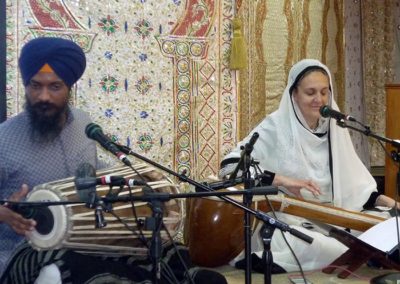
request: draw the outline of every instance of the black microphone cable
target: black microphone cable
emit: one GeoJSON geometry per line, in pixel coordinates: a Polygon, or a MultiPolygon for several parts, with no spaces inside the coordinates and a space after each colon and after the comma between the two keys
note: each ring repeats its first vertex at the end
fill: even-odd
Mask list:
{"type": "MultiPolygon", "coordinates": [[[[130,231],[134,234],[139,237],[140,240],[147,249],[150,249],[148,241],[144,236],[142,229],[142,225],[138,218],[134,203],[132,203],[132,208],[136,224],[137,224],[137,229],[139,230],[139,234],[134,228],[132,228],[113,211],[108,212],[111,214],[120,222],[130,231]]],[[[176,252],[178,257],[182,264],[186,273],[185,274],[189,278],[190,282],[194,284],[192,277],[189,273],[189,271],[185,262],[179,251],[179,250],[170,233],[168,229],[165,225],[163,221],[162,221],[156,231],[157,232],[162,229],[164,229],[168,237],[176,252]]],[[[168,264],[161,260],[161,264],[163,264],[163,268],[167,268],[167,270],[162,269],[161,272],[163,276],[168,282],[173,284],[175,283],[179,283],[173,271],[168,264]]],[[[129,186],[130,194],[133,195],[130,187],[129,186]]],[[[151,261],[151,255],[149,255],[151,261]]]]}
{"type": "MultiPolygon", "coordinates": [[[[124,225],[124,226],[127,230],[132,232],[135,236],[137,236],[141,243],[148,249],[149,249],[148,243],[144,235],[142,228],[144,221],[141,221],[138,216],[136,209],[136,207],[132,199],[130,201],[132,212],[133,218],[134,216],[134,221],[136,224],[136,231],[135,228],[131,228],[129,224],[124,220],[119,217],[114,211],[113,209],[109,210],[109,209],[107,205],[103,204],[104,208],[108,209],[106,212],[109,213],[115,217],[120,223],[124,225]]],[[[128,193],[129,197],[133,197],[132,189],[128,184],[128,193]]]]}
{"type": "MultiPolygon", "coordinates": [[[[135,205],[132,199],[133,195],[132,189],[129,185],[128,188],[128,196],[131,197],[130,204],[131,204],[132,212],[134,216],[142,243],[144,243],[148,249],[148,244],[145,237],[143,232],[142,227],[144,224],[144,222],[140,222],[137,214],[135,205]]],[[[142,193],[144,193],[144,189],[146,188],[152,191],[152,193],[156,191],[149,185],[147,181],[137,169],[131,165],[130,164],[130,169],[132,169],[144,184],[142,188],[142,193]]]]}
{"type": "MultiPolygon", "coordinates": [[[[98,142],[101,146],[115,155],[139,177],[141,181],[143,181],[144,185],[153,191],[155,190],[149,185],[144,177],[136,169],[129,161],[121,149],[121,146],[116,143],[112,141],[103,133],[102,128],[98,125],[94,123],[89,123],[86,127],[85,131],[88,137],[98,142]]],[[[139,232],[138,236],[142,243],[148,247],[147,243],[145,239],[144,234],[142,230],[142,224],[139,220],[133,200],[130,201],[132,212],[135,219],[139,232]]],[[[133,195],[131,187],[128,184],[128,196],[132,197],[133,195]]],[[[121,188],[117,194],[123,190],[121,188]]],[[[112,187],[110,185],[110,193],[112,187]]]]}
{"type": "MultiPolygon", "coordinates": [[[[143,222],[139,220],[135,205],[132,199],[131,198],[130,202],[132,210],[132,213],[134,217],[137,227],[138,232],[132,229],[130,229],[136,236],[138,236],[143,245],[148,249],[150,249],[148,242],[144,235],[142,228],[144,225],[144,220],[143,222]]],[[[144,185],[141,189],[146,189],[146,188],[152,192],[158,192],[155,190],[149,185],[146,179],[133,165],[129,165],[129,167],[132,171],[136,173],[136,174],[142,182],[143,181],[144,185]]],[[[133,197],[132,187],[128,186],[128,195],[129,197],[133,197]]],[[[171,236],[168,230],[166,228],[166,231],[170,238],[172,243],[175,245],[171,236]]],[[[164,227],[164,224],[163,219],[160,225],[164,227]]],[[[129,226],[128,225],[124,223],[125,227],[129,229],[129,226]]],[[[122,219],[118,218],[119,221],[123,223],[122,219]]],[[[118,144],[115,145],[119,148],[120,148],[118,144]]],[[[158,231],[162,228],[157,228],[158,231]]],[[[177,253],[179,254],[179,252],[177,249],[177,253]]],[[[173,283],[178,283],[176,282],[170,282],[173,283]]],[[[184,260],[181,257],[182,261],[184,260]]],[[[163,273],[162,269],[161,272],[163,273]]]]}
{"type": "MultiPolygon", "coordinates": [[[[284,240],[295,260],[299,269],[301,275],[304,281],[304,283],[308,283],[308,281],[306,279],[306,277],[304,271],[300,262],[296,254],[291,246],[288,241],[283,231],[279,230],[284,240]]],[[[273,215],[276,220],[280,220],[278,218],[271,202],[267,196],[265,196],[266,200],[267,201],[273,215]]]]}
{"type": "MultiPolygon", "coordinates": [[[[130,200],[132,211],[133,216],[137,227],[137,232],[132,228],[123,220],[115,213],[110,203],[104,203],[97,195],[96,184],[87,188],[79,189],[77,186],[77,193],[81,200],[85,202],[87,207],[97,209],[96,213],[100,213],[95,217],[102,218],[102,211],[109,213],[112,215],[130,231],[134,233],[138,238],[144,246],[148,248],[148,245],[146,239],[142,230],[142,222],[139,220],[133,200],[130,200]]],[[[90,178],[96,176],[96,171],[94,167],[88,163],[82,163],[79,167],[76,173],[77,178],[83,178],[87,177],[90,178]]],[[[118,191],[114,192],[111,184],[105,197],[110,197],[119,195],[125,185],[121,185],[118,191]]],[[[129,185],[127,185],[129,197],[133,197],[132,189],[129,185]]],[[[130,167],[133,171],[144,180],[143,178],[137,170],[131,166],[130,167]]],[[[105,225],[105,221],[104,223],[103,228],[105,225]]],[[[146,182],[143,183],[147,184],[146,182]]]]}
{"type": "Polygon", "coordinates": [[[137,228],[140,232],[139,233],[133,228],[131,228],[129,224],[119,216],[112,210],[113,211],[109,211],[106,213],[109,213],[114,217],[122,224],[123,224],[126,229],[131,232],[136,236],[137,236],[144,246],[148,249],[148,244],[140,227],[143,226],[139,223],[141,223],[136,215],[136,210],[135,213],[135,217],[134,215],[135,221],[136,225],[137,223],[137,228]]]}
{"type": "MultiPolygon", "coordinates": [[[[193,279],[191,274],[190,276],[189,270],[180,252],[179,251],[178,247],[170,233],[168,229],[165,225],[163,221],[162,223],[163,229],[164,229],[172,245],[174,250],[175,250],[178,257],[181,263],[184,268],[185,274],[189,279],[190,283],[195,284],[194,280],[193,279]]],[[[168,266],[167,262],[166,264],[165,262],[164,265],[168,266]]]]}
{"type": "MultiPolygon", "coordinates": [[[[105,139],[105,136],[102,131],[101,127],[96,124],[92,123],[86,127],[86,132],[89,138],[91,138],[97,141],[107,150],[114,154],[136,173],[139,178],[144,182],[145,186],[153,192],[155,192],[154,190],[147,182],[139,172],[132,165],[126,158],[120,154],[121,147],[116,143],[108,139],[105,139]]],[[[133,200],[131,200],[132,213],[133,213],[139,234],[135,230],[131,229],[127,223],[126,223],[118,216],[112,211],[109,212],[129,230],[136,234],[144,245],[149,248],[148,244],[142,230],[142,224],[139,220],[133,200]]],[[[177,254],[185,268],[186,273],[190,280],[190,282],[194,284],[194,282],[190,275],[182,257],[181,256],[174,242],[172,237],[162,221],[159,228],[156,229],[160,231],[163,226],[176,250],[177,254]]],[[[128,193],[129,197],[133,196],[132,190],[130,186],[128,186],[128,193]]],[[[176,282],[170,282],[173,283],[178,283],[176,282]]]]}
{"type": "MultiPolygon", "coordinates": [[[[280,232],[284,240],[290,251],[296,262],[300,272],[302,279],[303,277],[304,283],[308,283],[308,281],[306,279],[305,273],[299,260],[293,249],[289,243],[285,235],[282,231],[278,229],[280,232]]],[[[265,200],[268,204],[270,208],[271,212],[273,216],[276,220],[279,220],[277,216],[273,206],[272,203],[268,197],[268,195],[264,195],[265,200]]],[[[255,164],[255,171],[259,173],[261,172],[262,174],[262,171],[259,165],[257,164],[255,164]]],[[[284,191],[278,190],[282,192],[284,191]]],[[[261,179],[260,182],[262,182],[261,179]]]]}

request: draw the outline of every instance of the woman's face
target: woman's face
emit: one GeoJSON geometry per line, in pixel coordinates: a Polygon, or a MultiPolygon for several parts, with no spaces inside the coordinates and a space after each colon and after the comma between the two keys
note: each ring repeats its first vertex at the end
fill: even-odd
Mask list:
{"type": "Polygon", "coordinates": [[[330,97],[329,82],[329,78],[324,74],[320,71],[313,71],[308,74],[299,82],[297,86],[293,91],[292,95],[308,125],[312,130],[318,126],[318,121],[320,117],[320,110],[321,106],[328,104],[330,97]]]}

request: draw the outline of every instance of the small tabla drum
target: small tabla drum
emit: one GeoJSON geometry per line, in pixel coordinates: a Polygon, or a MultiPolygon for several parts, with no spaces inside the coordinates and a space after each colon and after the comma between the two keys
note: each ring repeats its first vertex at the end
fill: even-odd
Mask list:
{"type": "MultiPolygon", "coordinates": [[[[142,225],[147,217],[152,217],[152,210],[147,202],[135,201],[133,209],[131,202],[122,202],[112,203],[112,211],[131,229],[129,229],[114,216],[110,213],[104,212],[104,218],[106,222],[106,226],[102,228],[95,228],[95,209],[87,208],[83,203],[49,206],[48,208],[51,213],[49,224],[37,224],[39,226],[48,228],[44,234],[42,230],[34,230],[28,237],[30,243],[34,249],[41,250],[68,248],[93,254],[132,255],[142,256],[147,254],[152,234],[152,230],[145,230],[142,225]]],[[[76,191],[73,177],[36,186],[27,197],[27,202],[50,201],[80,201],[76,191]]],[[[168,233],[175,239],[183,232],[183,201],[179,199],[172,199],[163,204],[163,222],[168,231],[162,229],[161,236],[165,245],[170,241],[168,233]]],[[[179,187],[163,174],[146,163],[132,165],[154,191],[174,194],[179,192],[179,187]]],[[[117,167],[96,172],[98,176],[122,176],[128,179],[140,180],[139,176],[128,167],[117,167]]],[[[104,197],[110,190],[109,185],[101,185],[96,187],[96,192],[99,197],[104,197]]],[[[134,195],[142,195],[143,190],[142,186],[132,186],[131,191],[134,195]]],[[[124,186],[117,196],[128,196],[129,192],[128,187],[124,186]]]]}

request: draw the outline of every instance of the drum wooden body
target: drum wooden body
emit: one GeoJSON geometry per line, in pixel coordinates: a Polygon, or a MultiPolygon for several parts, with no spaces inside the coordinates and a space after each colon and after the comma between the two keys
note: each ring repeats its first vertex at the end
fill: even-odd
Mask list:
{"type": "MultiPolygon", "coordinates": [[[[187,200],[187,212],[185,228],[185,241],[188,246],[190,255],[193,262],[198,265],[208,267],[215,267],[223,265],[234,259],[244,248],[244,212],[239,208],[218,198],[197,198],[187,200]]],[[[271,207],[275,210],[325,223],[362,231],[364,231],[386,219],[380,217],[341,209],[336,207],[289,197],[282,195],[268,195],[271,205],[264,196],[254,196],[252,206],[253,209],[265,212],[271,211],[271,207]]],[[[257,222],[253,217],[251,227],[255,229],[257,222]]],[[[231,197],[241,203],[240,197],[231,197]]]]}
{"type": "Polygon", "coordinates": [[[240,253],[244,247],[244,231],[243,227],[244,213],[241,209],[231,204],[225,202],[219,199],[205,198],[192,198],[187,200],[187,212],[185,227],[185,242],[189,249],[189,253],[192,261],[199,266],[212,267],[220,266],[226,264],[240,253]]]}
{"type": "MultiPolygon", "coordinates": [[[[103,212],[107,224],[104,228],[95,229],[94,209],[89,209],[83,204],[49,206],[54,222],[52,229],[48,234],[41,234],[35,230],[28,238],[33,248],[40,250],[57,249],[65,247],[77,250],[103,254],[108,253],[119,255],[125,254],[132,255],[145,255],[148,250],[148,243],[152,235],[152,231],[147,231],[138,226],[130,202],[124,203],[112,203],[113,212],[128,225],[131,230],[128,229],[110,213],[103,212]],[[144,242],[139,237],[141,230],[144,237],[144,242]]],[[[32,202],[43,201],[80,201],[75,189],[74,178],[68,178],[63,180],[52,182],[37,186],[28,194],[27,200],[32,202]]],[[[142,163],[133,166],[156,192],[179,193],[178,187],[172,181],[149,165],[142,163]]],[[[183,211],[182,200],[175,199],[164,203],[164,223],[171,235],[175,237],[183,229],[183,211]]],[[[98,171],[97,176],[109,175],[114,176],[122,176],[126,178],[141,180],[128,166],[98,171]]],[[[143,221],[148,217],[152,216],[152,210],[146,202],[136,201],[134,203],[137,219],[143,221]]],[[[96,190],[98,197],[104,197],[110,190],[109,185],[97,186],[96,190]]],[[[142,187],[135,186],[131,188],[133,195],[142,195],[142,187]]],[[[117,196],[127,196],[130,192],[125,186],[117,196]]],[[[165,243],[169,241],[166,231],[162,229],[161,236],[165,243]]],[[[113,187],[117,191],[120,187],[113,187]]]]}

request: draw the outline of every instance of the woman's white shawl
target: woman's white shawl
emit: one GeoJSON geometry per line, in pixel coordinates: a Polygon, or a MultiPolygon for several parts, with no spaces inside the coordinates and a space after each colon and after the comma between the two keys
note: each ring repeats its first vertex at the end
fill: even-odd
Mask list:
{"type": "MultiPolygon", "coordinates": [[[[293,66],[289,74],[288,83],[281,100],[279,109],[267,117],[229,154],[224,158],[240,157],[240,146],[248,142],[254,132],[259,132],[259,137],[251,154],[253,158],[259,161],[262,168],[285,176],[302,179],[311,179],[318,183],[323,193],[320,198],[320,202],[332,202],[334,206],[356,211],[360,211],[376,187],[376,182],[355,152],[348,130],[337,126],[335,120],[321,118],[317,132],[329,131],[329,136],[317,137],[309,128],[302,125],[296,117],[289,92],[290,87],[298,75],[306,68],[310,66],[319,66],[325,69],[330,78],[330,85],[332,86],[331,77],[328,68],[317,60],[305,59],[293,66]],[[332,180],[329,165],[329,141],[331,146],[332,160],[332,180]],[[332,184],[334,191],[332,196],[332,184]]],[[[316,231],[311,231],[303,228],[303,223],[308,220],[301,218],[281,213],[277,215],[280,220],[314,238],[314,242],[310,245],[292,235],[285,233],[300,262],[305,270],[319,269],[329,264],[348,249],[343,244],[316,231]]],[[[287,271],[297,271],[298,267],[280,232],[276,229],[271,246],[274,262],[280,265],[287,271]]],[[[257,231],[252,239],[252,249],[261,257],[263,246],[257,231]]],[[[332,108],[338,110],[332,93],[330,103],[332,108]]],[[[297,112],[300,120],[305,124],[302,115],[297,112]]],[[[242,258],[243,254],[234,260],[234,262],[242,258]]],[[[228,173],[222,169],[222,176],[228,173]]],[[[304,198],[312,198],[308,194],[304,198]]]]}

